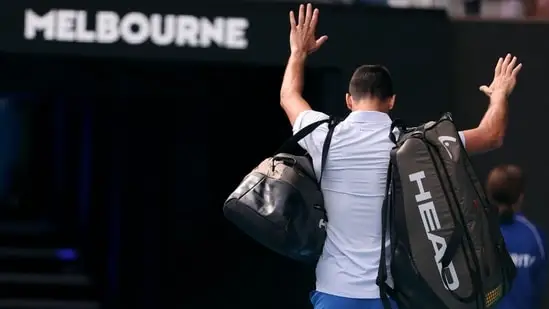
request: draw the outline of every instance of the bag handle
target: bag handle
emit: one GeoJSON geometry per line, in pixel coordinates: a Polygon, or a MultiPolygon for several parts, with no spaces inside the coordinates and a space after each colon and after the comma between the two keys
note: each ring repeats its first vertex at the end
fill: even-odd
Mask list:
{"type": "Polygon", "coordinates": [[[394,119],[392,123],[390,129],[389,138],[395,145],[397,142],[397,138],[394,133],[394,129],[396,128],[400,131],[398,135],[402,135],[406,129],[406,126],[404,122],[400,119],[394,119]]]}

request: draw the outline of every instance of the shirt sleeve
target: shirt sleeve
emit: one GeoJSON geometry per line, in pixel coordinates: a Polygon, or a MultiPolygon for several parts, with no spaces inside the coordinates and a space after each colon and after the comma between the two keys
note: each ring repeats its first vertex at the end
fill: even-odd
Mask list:
{"type": "MultiPolygon", "coordinates": [[[[298,142],[301,147],[307,151],[312,158],[320,158],[322,151],[322,147],[328,131],[328,124],[323,124],[318,127],[310,134],[304,137],[302,140],[298,142]]],[[[302,129],[307,126],[315,122],[322,120],[328,119],[329,116],[321,112],[311,110],[307,110],[300,113],[296,119],[293,126],[293,133],[294,135],[302,129]]]]}
{"type": "Polygon", "coordinates": [[[462,143],[464,147],[465,149],[466,147],[466,142],[465,137],[463,131],[459,131],[458,134],[462,143]]]}

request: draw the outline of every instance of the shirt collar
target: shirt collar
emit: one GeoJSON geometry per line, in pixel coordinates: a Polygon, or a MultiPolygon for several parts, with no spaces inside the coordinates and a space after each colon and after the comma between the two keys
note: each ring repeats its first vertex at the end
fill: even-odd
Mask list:
{"type": "Polygon", "coordinates": [[[351,122],[364,123],[391,123],[392,121],[388,114],[386,113],[375,111],[354,111],[349,114],[346,119],[351,122]]]}

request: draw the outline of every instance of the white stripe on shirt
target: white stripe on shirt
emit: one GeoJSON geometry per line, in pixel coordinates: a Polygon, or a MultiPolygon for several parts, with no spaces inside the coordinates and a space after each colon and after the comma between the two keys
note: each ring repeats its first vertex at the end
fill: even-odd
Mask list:
{"type": "Polygon", "coordinates": [[[529,220],[522,216],[518,215],[517,214],[516,219],[517,221],[523,223],[533,234],[539,248],[541,258],[545,260],[545,250],[544,245],[538,230],[529,220]]]}

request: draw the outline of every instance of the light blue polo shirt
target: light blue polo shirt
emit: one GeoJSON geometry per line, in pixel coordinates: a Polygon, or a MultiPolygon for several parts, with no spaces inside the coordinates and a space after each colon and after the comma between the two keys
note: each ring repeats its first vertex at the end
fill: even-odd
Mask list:
{"type": "MultiPolygon", "coordinates": [[[[392,121],[386,113],[371,111],[358,111],[352,113],[335,128],[321,185],[328,217],[327,236],[323,252],[316,267],[316,291],[342,297],[364,299],[380,298],[379,289],[376,284],[381,248],[381,210],[384,198],[390,152],[394,144],[388,139],[392,121]]],[[[325,123],[300,141],[300,145],[311,155],[316,174],[320,175],[322,147],[329,127],[325,123]]],[[[330,117],[320,112],[309,110],[301,113],[296,120],[293,127],[294,134],[311,123],[330,117]]],[[[390,242],[386,242],[387,250],[390,242]]]]}

